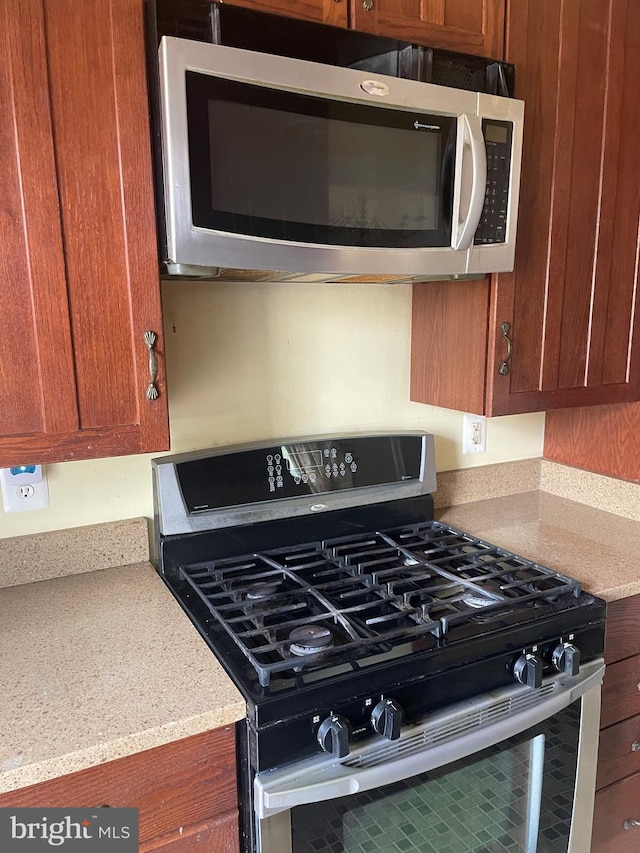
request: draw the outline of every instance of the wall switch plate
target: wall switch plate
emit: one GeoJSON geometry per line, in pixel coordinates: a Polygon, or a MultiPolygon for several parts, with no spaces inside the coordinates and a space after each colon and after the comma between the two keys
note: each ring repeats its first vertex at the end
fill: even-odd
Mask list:
{"type": "Polygon", "coordinates": [[[23,465],[10,468],[0,469],[0,485],[2,490],[3,502],[5,512],[14,512],[45,508],[49,507],[49,500],[48,485],[46,475],[41,465],[23,465]]]}
{"type": "Polygon", "coordinates": [[[463,419],[463,434],[462,451],[463,455],[474,453],[486,452],[486,430],[487,424],[486,417],[472,414],[464,414],[463,419]]]}

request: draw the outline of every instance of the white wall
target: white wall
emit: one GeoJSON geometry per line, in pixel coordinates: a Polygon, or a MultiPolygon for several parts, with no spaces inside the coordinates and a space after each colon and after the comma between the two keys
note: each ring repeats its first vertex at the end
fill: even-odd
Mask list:
{"type": "MultiPolygon", "coordinates": [[[[541,456],[545,418],[542,413],[489,419],[486,454],[461,455],[462,413],[409,402],[411,285],[351,285],[241,284],[172,282],[163,286],[172,452],[259,439],[330,432],[384,430],[426,430],[435,433],[438,471],[541,456]]],[[[149,456],[128,457],[47,465],[51,508],[20,513],[0,514],[0,538],[143,515],[152,516],[149,456]]],[[[451,358],[464,348],[464,339],[451,345],[451,358]]]]}

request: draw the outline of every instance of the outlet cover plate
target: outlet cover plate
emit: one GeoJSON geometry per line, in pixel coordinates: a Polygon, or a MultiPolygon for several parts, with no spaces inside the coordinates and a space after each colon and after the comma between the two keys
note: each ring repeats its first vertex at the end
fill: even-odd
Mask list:
{"type": "Polygon", "coordinates": [[[47,478],[42,465],[22,466],[11,468],[0,469],[0,484],[2,491],[4,512],[16,512],[47,508],[49,504],[49,498],[47,478]]]}
{"type": "Polygon", "coordinates": [[[462,451],[463,455],[477,453],[485,452],[486,448],[486,442],[487,420],[485,416],[470,414],[464,414],[463,419],[463,434],[462,451]]]}

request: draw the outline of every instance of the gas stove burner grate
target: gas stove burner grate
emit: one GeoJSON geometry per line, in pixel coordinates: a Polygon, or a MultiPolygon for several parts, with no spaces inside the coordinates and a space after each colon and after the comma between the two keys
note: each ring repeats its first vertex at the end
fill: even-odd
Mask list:
{"type": "Polygon", "coordinates": [[[340,664],[355,668],[390,653],[403,655],[401,645],[411,654],[420,638],[431,637],[430,644],[467,638],[484,624],[505,619],[524,622],[538,618],[546,607],[550,613],[561,602],[581,597],[580,583],[436,521],[411,526],[278,549],[232,558],[182,566],[181,573],[254,667],[262,687],[268,686],[273,675],[290,669],[298,672],[340,664]]]}

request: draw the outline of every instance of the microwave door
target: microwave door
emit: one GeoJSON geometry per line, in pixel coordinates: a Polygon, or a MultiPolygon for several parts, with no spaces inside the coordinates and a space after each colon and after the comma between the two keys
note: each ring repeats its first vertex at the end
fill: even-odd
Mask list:
{"type": "Polygon", "coordinates": [[[349,250],[415,250],[451,247],[451,207],[447,218],[442,213],[444,188],[441,183],[444,151],[448,137],[456,134],[456,118],[350,102],[337,102],[320,95],[314,96],[187,72],[187,117],[189,129],[189,160],[193,224],[198,228],[257,240],[349,250]]]}
{"type": "Polygon", "coordinates": [[[478,227],[484,206],[487,181],[487,159],[481,119],[474,115],[463,114],[458,117],[458,127],[456,153],[456,169],[454,185],[454,195],[452,215],[452,249],[462,251],[471,248],[476,231],[478,227]]]}

